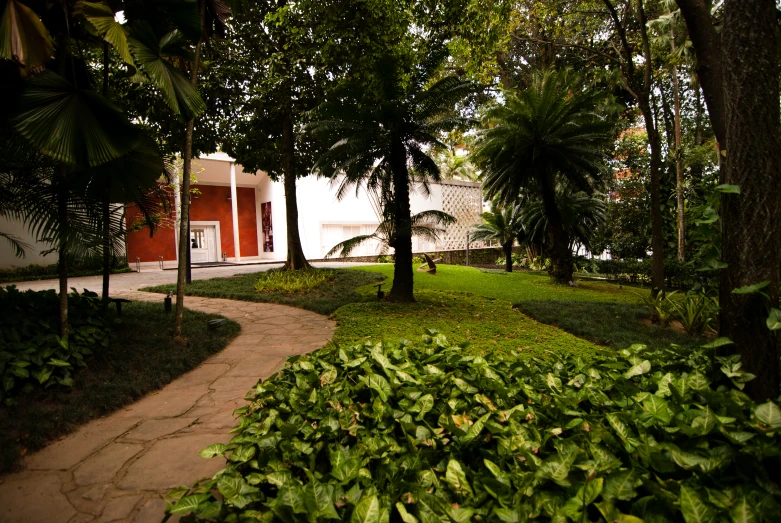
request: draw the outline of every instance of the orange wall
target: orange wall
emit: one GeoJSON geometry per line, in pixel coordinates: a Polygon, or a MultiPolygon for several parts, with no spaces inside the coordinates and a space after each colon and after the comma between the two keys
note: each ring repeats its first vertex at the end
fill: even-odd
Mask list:
{"type": "MultiPolygon", "coordinates": [[[[228,199],[231,193],[229,186],[215,186],[198,184],[197,188],[200,193],[193,196],[191,210],[191,221],[219,221],[221,242],[218,256],[225,252],[229,258],[234,256],[234,244],[231,200],[228,199]]],[[[241,256],[258,256],[256,211],[255,206],[255,190],[251,188],[245,188],[239,187],[237,191],[241,256]]]]}
{"type": "MultiPolygon", "coordinates": [[[[193,195],[191,210],[191,221],[219,221],[221,244],[218,254],[220,259],[224,251],[230,257],[234,257],[234,245],[232,211],[230,196],[230,187],[205,185],[197,186],[199,194],[193,195]]],[[[128,251],[128,260],[132,265],[139,256],[141,262],[158,262],[158,256],[162,255],[165,261],[176,261],[175,233],[173,227],[164,226],[159,228],[151,239],[147,228],[129,234],[127,239],[128,251]]],[[[241,255],[249,257],[258,255],[256,210],[255,203],[255,190],[251,188],[237,187],[241,255]]],[[[127,216],[128,227],[136,221],[137,212],[128,207],[127,216]]],[[[174,222],[172,218],[166,221],[174,222]]]]}
{"type": "MultiPolygon", "coordinates": [[[[176,261],[176,249],[174,223],[173,218],[166,217],[165,223],[158,227],[154,235],[150,238],[150,230],[146,227],[142,229],[128,234],[127,239],[128,261],[132,267],[138,256],[141,262],[158,262],[158,256],[163,256],[165,261],[176,261]]],[[[138,219],[140,214],[135,207],[128,206],[126,215],[127,227],[132,226],[138,219]]]]}

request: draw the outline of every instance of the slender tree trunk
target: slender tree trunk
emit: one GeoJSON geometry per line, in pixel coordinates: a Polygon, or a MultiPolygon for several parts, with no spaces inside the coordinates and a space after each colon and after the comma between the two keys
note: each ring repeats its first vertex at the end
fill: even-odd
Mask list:
{"type": "MultiPolygon", "coordinates": [[[[678,251],[677,253],[679,261],[685,261],[685,234],[684,211],[684,177],[681,148],[682,144],[681,113],[680,90],[677,65],[672,65],[672,77],[674,117],[675,158],[676,180],[677,216],[677,226],[678,240],[677,245],[678,251]]],[[[673,51],[675,48],[674,39],[673,41],[673,51]]]]}
{"type": "MultiPolygon", "coordinates": [[[[189,268],[189,252],[190,248],[189,227],[191,173],[192,169],[192,147],[194,124],[194,118],[187,120],[184,146],[183,151],[183,164],[181,185],[180,225],[179,230],[178,263],[174,336],[182,337],[182,327],[184,303],[184,288],[189,268]]],[[[204,25],[206,4],[204,0],[200,0],[201,37],[198,42],[195,49],[193,65],[191,73],[191,85],[195,87],[197,82],[201,51],[204,39],[204,25]]]]}
{"type": "Polygon", "coordinates": [[[566,283],[572,281],[573,273],[573,266],[571,252],[569,248],[569,236],[563,225],[562,217],[555,200],[555,180],[552,175],[544,177],[542,181],[542,197],[544,210],[547,220],[546,238],[548,254],[551,258],[552,276],[557,283],[566,283]]]}
{"type": "MultiPolygon", "coordinates": [[[[103,217],[102,260],[102,294],[103,306],[107,308],[108,304],[110,287],[111,261],[111,240],[109,223],[110,219],[110,200],[109,191],[107,190],[104,196],[102,212],[103,217]]],[[[108,43],[103,41],[103,78],[102,93],[104,98],[108,100],[109,64],[109,54],[108,43]]]]}
{"type": "Polygon", "coordinates": [[[764,325],[768,310],[766,301],[759,293],[738,295],[732,293],[733,289],[765,281],[771,282],[764,290],[770,295],[772,304],[778,304],[779,270],[781,263],[781,128],[779,124],[779,73],[776,49],[776,13],[774,0],[725,0],[723,38],[726,104],[726,132],[728,147],[723,171],[726,183],[738,185],[741,191],[740,195],[723,195],[722,200],[722,255],[728,267],[723,271],[720,288],[720,335],[731,338],[740,355],[745,369],[758,377],[748,383],[745,390],[754,400],[775,399],[779,393],[779,339],[764,325]]]}
{"type": "Polygon", "coordinates": [[[64,340],[68,341],[69,330],[68,307],[68,237],[69,233],[68,212],[68,192],[66,176],[66,168],[63,163],[57,169],[56,181],[57,187],[57,206],[60,235],[58,249],[59,306],[60,320],[59,327],[60,337],[64,340]]]}
{"type": "Polygon", "coordinates": [[[282,121],[282,142],[281,146],[283,159],[283,172],[285,195],[287,230],[287,256],[285,270],[299,270],[311,268],[304,254],[300,238],[297,199],[295,162],[295,138],[293,122],[290,114],[284,114],[282,121]]]}
{"type": "Polygon", "coordinates": [[[512,272],[513,268],[512,251],[513,241],[511,240],[503,245],[503,249],[505,254],[505,268],[506,272],[512,272]]]}
{"type": "Polygon", "coordinates": [[[395,251],[394,260],[394,278],[391,289],[387,297],[388,301],[401,302],[414,302],[414,286],[412,262],[412,228],[409,185],[409,178],[406,160],[406,149],[400,139],[394,139],[392,154],[392,162],[391,167],[393,175],[395,234],[393,245],[395,251]]]}
{"type": "Polygon", "coordinates": [[[713,130],[721,150],[725,150],[727,146],[725,119],[725,100],[723,76],[723,58],[720,37],[713,24],[710,9],[712,2],[708,0],[676,0],[686,24],[697,58],[696,72],[700,83],[711,120],[713,130]]]}

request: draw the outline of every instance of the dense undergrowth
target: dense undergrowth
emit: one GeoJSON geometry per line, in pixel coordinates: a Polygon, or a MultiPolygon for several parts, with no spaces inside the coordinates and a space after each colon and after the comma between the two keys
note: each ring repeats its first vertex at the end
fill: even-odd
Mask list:
{"type": "MultiPolygon", "coordinates": [[[[217,330],[208,330],[206,322],[221,317],[185,309],[183,319],[184,338],[180,341],[172,337],[172,316],[164,313],[160,304],[132,302],[124,305],[122,317],[117,320],[112,311],[107,319],[112,324],[112,331],[99,346],[81,360],[85,366],[75,365],[78,371],[71,374],[72,386],[64,386],[52,379],[53,385],[49,387],[36,386],[14,395],[14,406],[0,406],[0,474],[13,470],[21,457],[70,432],[80,425],[112,412],[165,385],[177,377],[194,368],[209,356],[222,350],[239,331],[239,324],[229,320],[217,330]]],[[[72,321],[78,313],[74,305],[71,309],[72,321]]],[[[3,324],[4,334],[7,325],[3,324]]]]}
{"type": "Polygon", "coordinates": [[[561,352],[556,360],[509,357],[498,352],[476,357],[433,332],[423,343],[369,344],[319,350],[307,356],[290,358],[285,368],[249,393],[250,404],[238,410],[240,422],[229,445],[215,444],[202,451],[202,457],[226,456],[228,466],[209,480],[169,492],[169,511],[176,514],[192,513],[200,519],[232,521],[342,521],[361,522],[524,521],[528,520],[654,522],[681,521],[779,521],[781,494],[779,490],[781,411],[775,402],[755,404],[739,390],[751,376],[741,371],[737,358],[713,358],[712,351],[722,340],[700,349],[678,348],[652,349],[636,345],[589,362],[575,353],[561,352]]]}

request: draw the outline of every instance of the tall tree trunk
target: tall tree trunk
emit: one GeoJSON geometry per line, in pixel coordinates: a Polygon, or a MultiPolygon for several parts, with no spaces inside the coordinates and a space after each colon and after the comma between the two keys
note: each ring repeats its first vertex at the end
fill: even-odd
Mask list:
{"type": "Polygon", "coordinates": [[[727,138],[725,118],[725,99],[723,75],[723,57],[720,37],[713,24],[710,9],[712,1],[708,0],[676,0],[686,24],[697,58],[696,72],[700,83],[711,120],[713,130],[721,150],[725,150],[727,146],[727,138]]]}
{"type": "Polygon", "coordinates": [[[392,245],[395,251],[394,262],[394,278],[391,289],[387,297],[388,301],[401,302],[414,302],[414,286],[412,262],[412,225],[409,186],[409,179],[405,146],[400,139],[394,139],[391,162],[393,181],[395,232],[395,238],[392,245]]]}
{"type": "MultiPolygon", "coordinates": [[[[104,307],[108,307],[110,285],[111,263],[111,240],[109,224],[110,218],[110,200],[109,191],[107,190],[102,203],[103,226],[102,251],[102,298],[104,307]]],[[[109,52],[108,43],[103,41],[103,76],[102,93],[104,98],[108,100],[109,64],[109,52]]]]}
{"type": "Polygon", "coordinates": [[[567,283],[573,280],[573,268],[572,253],[569,247],[569,236],[563,225],[563,220],[555,199],[555,180],[553,175],[547,175],[541,180],[543,207],[547,219],[546,238],[546,248],[551,260],[552,271],[551,275],[557,283],[567,283]]]}
{"type": "Polygon", "coordinates": [[[283,175],[284,181],[287,228],[287,256],[285,270],[299,270],[311,268],[304,254],[300,238],[297,200],[295,159],[295,139],[293,122],[289,113],[282,117],[282,139],[283,175]]]}
{"type": "Polygon", "coordinates": [[[506,272],[513,272],[512,248],[514,242],[511,240],[503,245],[503,249],[505,256],[505,268],[506,272]]]}
{"type": "Polygon", "coordinates": [[[55,182],[57,185],[57,207],[60,232],[58,251],[59,306],[59,327],[60,337],[64,340],[68,341],[69,330],[68,307],[68,237],[69,233],[68,212],[68,192],[66,176],[66,168],[64,164],[60,164],[57,169],[57,177],[55,182]]]}
{"type": "Polygon", "coordinates": [[[660,187],[661,171],[661,141],[654,121],[653,114],[647,97],[639,103],[642,112],[650,146],[651,203],[652,240],[651,247],[653,252],[652,263],[652,293],[663,291],[665,286],[664,273],[664,248],[663,223],[661,209],[661,191],[660,187]]]}
{"type": "Polygon", "coordinates": [[[770,295],[772,304],[778,304],[779,268],[781,264],[781,127],[779,123],[779,73],[776,49],[776,13],[774,0],[726,0],[724,6],[724,25],[722,36],[725,75],[727,152],[723,169],[726,183],[738,185],[741,191],[740,195],[723,195],[722,200],[722,255],[728,267],[723,271],[720,288],[720,334],[733,340],[746,370],[758,376],[746,385],[746,392],[756,400],[775,398],[779,395],[779,339],[764,325],[768,310],[766,300],[759,294],[733,295],[733,289],[765,281],[771,282],[764,290],[770,295]]]}
{"type": "MultiPolygon", "coordinates": [[[[677,65],[672,65],[672,77],[674,116],[675,159],[676,179],[677,216],[678,250],[678,261],[685,261],[685,235],[684,212],[684,177],[681,148],[682,144],[681,113],[680,90],[677,65]]],[[[673,50],[675,49],[674,38],[673,34],[673,50]]]]}
{"type": "MultiPolygon", "coordinates": [[[[190,249],[189,226],[191,174],[192,168],[192,147],[194,124],[194,117],[187,121],[184,147],[182,155],[183,159],[182,179],[180,184],[181,188],[179,227],[178,264],[176,296],[175,321],[174,334],[177,338],[182,336],[182,327],[184,303],[184,288],[189,268],[189,253],[190,249]]],[[[200,61],[201,50],[204,40],[204,29],[206,4],[205,0],[200,0],[200,12],[201,36],[196,46],[190,80],[193,87],[197,86],[198,72],[200,61]]]]}

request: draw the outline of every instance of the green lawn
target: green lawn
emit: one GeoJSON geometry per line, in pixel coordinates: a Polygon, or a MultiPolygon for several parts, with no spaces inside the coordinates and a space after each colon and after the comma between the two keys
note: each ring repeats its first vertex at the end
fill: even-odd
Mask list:
{"type": "Polygon", "coordinates": [[[589,342],[554,327],[537,322],[513,309],[510,302],[459,293],[422,290],[415,293],[417,302],[413,304],[384,303],[376,302],[350,304],[338,309],[334,315],[338,325],[333,343],[340,345],[355,345],[370,339],[374,341],[385,340],[396,341],[403,339],[418,341],[427,329],[434,329],[445,335],[451,344],[469,343],[467,350],[472,353],[500,352],[525,356],[540,356],[545,357],[562,352],[573,352],[589,357],[602,349],[589,342]]]}
{"type": "MultiPolygon", "coordinates": [[[[325,284],[306,291],[289,293],[279,292],[260,293],[254,289],[256,283],[263,272],[238,275],[230,277],[216,278],[205,280],[197,280],[186,286],[184,291],[187,295],[284,304],[309,310],[322,314],[331,314],[341,306],[369,298],[365,295],[356,294],[356,288],[381,281],[383,276],[378,274],[361,271],[320,269],[333,275],[333,279],[325,284]]],[[[169,284],[139,289],[145,291],[162,293],[175,292],[176,284],[169,284]]]]}
{"type": "MultiPolygon", "coordinates": [[[[578,282],[578,287],[555,284],[546,273],[527,271],[516,271],[509,273],[498,271],[485,271],[470,267],[450,265],[438,265],[437,275],[415,272],[414,282],[416,290],[431,290],[463,292],[503,300],[511,303],[533,300],[600,301],[609,302],[638,303],[640,298],[633,292],[644,292],[637,289],[619,289],[617,284],[590,281],[586,282],[578,282]]],[[[351,270],[364,271],[381,274],[387,278],[384,289],[389,290],[393,280],[393,265],[389,264],[357,267],[351,270]]],[[[367,294],[372,289],[360,289],[367,294]]]]}
{"type": "Polygon", "coordinates": [[[206,321],[221,317],[184,309],[184,342],[172,338],[173,316],[162,311],[162,304],[131,302],[123,307],[122,322],[113,333],[109,347],[102,350],[86,361],[88,367],[74,374],[74,387],[41,389],[18,397],[18,405],[14,407],[0,406],[0,474],[13,469],[22,455],[40,448],[49,442],[70,432],[78,426],[93,419],[110,413],[163,386],[196,366],[205,359],[223,349],[239,332],[240,326],[231,320],[217,330],[207,330],[206,321]]]}

